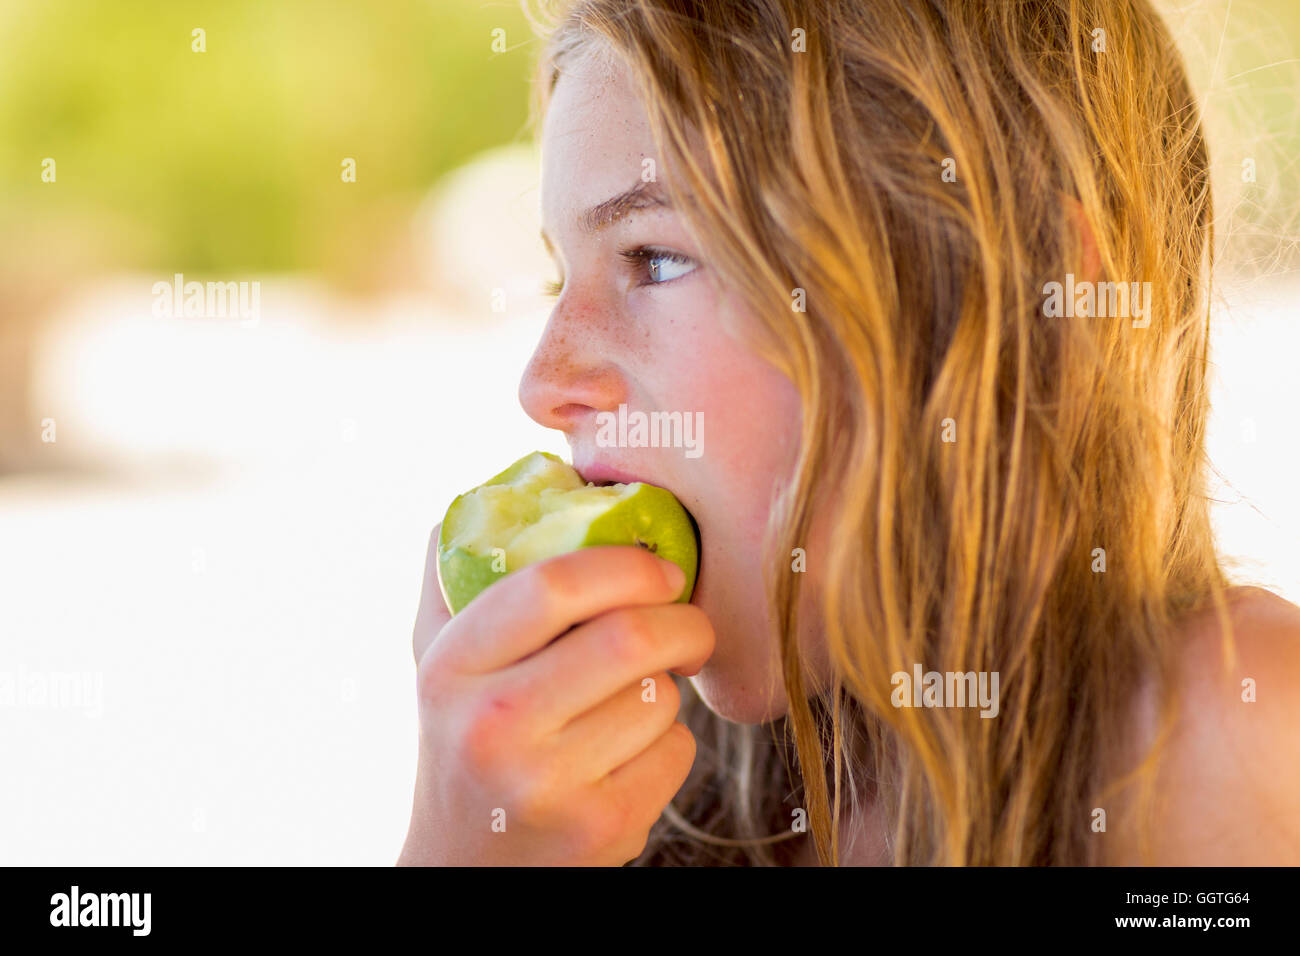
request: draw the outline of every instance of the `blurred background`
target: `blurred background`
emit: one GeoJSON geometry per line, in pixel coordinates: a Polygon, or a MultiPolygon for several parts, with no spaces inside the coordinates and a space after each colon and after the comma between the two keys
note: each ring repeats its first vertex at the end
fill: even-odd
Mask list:
{"type": "MultiPolygon", "coordinates": [[[[0,864],[388,864],[396,860],[408,819],[416,740],[411,634],[428,535],[450,499],[530,449],[567,452],[561,437],[535,426],[517,406],[516,385],[548,313],[539,285],[555,274],[538,241],[538,164],[526,115],[537,42],[516,0],[128,2],[0,0],[0,768],[0,864]],[[257,283],[256,308],[225,317],[158,308],[160,284],[257,283]]],[[[1296,422],[1300,404],[1297,248],[1300,244],[1300,9],[1290,1],[1163,3],[1204,97],[1219,193],[1223,270],[1215,328],[1215,415],[1211,436],[1220,541],[1241,576],[1300,603],[1300,516],[1296,422]]]]}

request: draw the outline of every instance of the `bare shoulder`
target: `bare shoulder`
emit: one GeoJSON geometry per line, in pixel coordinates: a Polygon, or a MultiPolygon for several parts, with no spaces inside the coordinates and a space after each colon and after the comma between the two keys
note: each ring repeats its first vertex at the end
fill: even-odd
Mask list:
{"type": "MultiPolygon", "coordinates": [[[[1149,857],[1140,856],[1129,819],[1123,818],[1108,839],[1112,861],[1119,864],[1190,865],[1300,865],[1300,608],[1266,589],[1248,587],[1229,591],[1229,614],[1236,659],[1227,656],[1224,630],[1212,608],[1191,614],[1171,636],[1181,647],[1177,680],[1180,697],[1176,723],[1159,762],[1149,857]]],[[[1144,744],[1152,741],[1155,702],[1148,693],[1139,705],[1138,735],[1144,744]]]]}

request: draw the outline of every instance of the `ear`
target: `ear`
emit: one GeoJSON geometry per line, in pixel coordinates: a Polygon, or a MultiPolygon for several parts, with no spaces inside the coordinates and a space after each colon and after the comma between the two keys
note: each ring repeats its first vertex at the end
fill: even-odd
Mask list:
{"type": "Polygon", "coordinates": [[[1075,197],[1063,194],[1063,200],[1067,217],[1073,224],[1079,235],[1082,252],[1082,260],[1079,266],[1080,280],[1095,281],[1100,277],[1100,256],[1094,233],[1081,204],[1075,197]]]}

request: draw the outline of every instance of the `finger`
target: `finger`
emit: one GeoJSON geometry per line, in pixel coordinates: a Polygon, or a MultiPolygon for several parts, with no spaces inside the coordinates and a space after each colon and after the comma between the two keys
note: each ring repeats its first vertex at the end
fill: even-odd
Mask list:
{"type": "Polygon", "coordinates": [[[466,674],[490,672],[508,666],[537,651],[575,625],[612,609],[670,603],[678,598],[684,585],[684,576],[679,567],[636,546],[607,546],[584,548],[529,565],[489,586],[446,624],[439,641],[452,665],[466,674]]]}
{"type": "Polygon", "coordinates": [[[658,672],[674,668],[698,670],[713,652],[715,636],[707,615],[700,608],[686,603],[617,609],[579,626],[549,647],[501,673],[513,698],[531,701],[530,717],[542,732],[551,732],[630,685],[658,672]]]}
{"type": "Polygon", "coordinates": [[[557,735],[555,745],[560,752],[573,754],[573,765],[591,768],[591,776],[582,783],[593,783],[645,750],[667,731],[678,715],[681,694],[667,672],[651,675],[654,684],[647,686],[642,681],[632,684],[571,721],[557,735]],[[652,688],[653,700],[647,700],[652,688]]]}
{"type": "Polygon", "coordinates": [[[639,820],[629,821],[629,825],[651,826],[688,778],[696,752],[696,742],[688,727],[676,720],[661,736],[644,751],[612,772],[597,784],[598,790],[603,790],[606,798],[621,805],[643,805],[647,807],[646,816],[639,820]]]}
{"type": "Polygon", "coordinates": [[[425,567],[419,606],[413,631],[413,650],[416,663],[419,663],[427,649],[441,630],[452,617],[443,597],[437,573],[438,543],[441,523],[433,528],[428,542],[425,567]]]}

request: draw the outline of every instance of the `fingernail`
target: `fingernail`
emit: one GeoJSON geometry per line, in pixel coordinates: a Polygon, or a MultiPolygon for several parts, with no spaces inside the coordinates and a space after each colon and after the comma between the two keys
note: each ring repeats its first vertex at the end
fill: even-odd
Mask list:
{"type": "Polygon", "coordinates": [[[675,594],[680,594],[684,587],[685,583],[685,573],[679,566],[672,562],[665,559],[659,559],[665,580],[675,594]]]}

